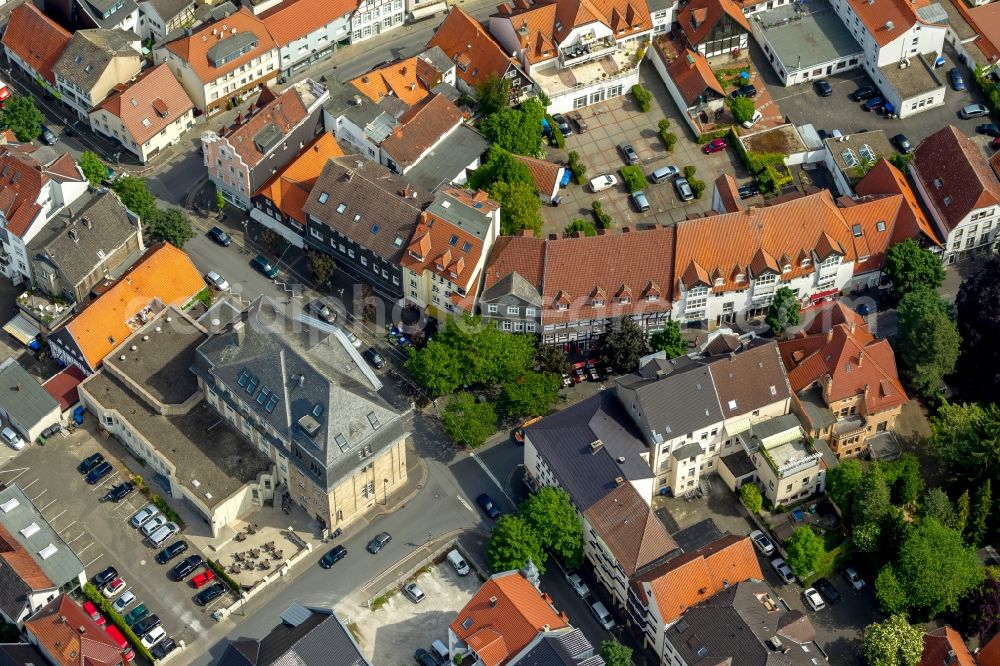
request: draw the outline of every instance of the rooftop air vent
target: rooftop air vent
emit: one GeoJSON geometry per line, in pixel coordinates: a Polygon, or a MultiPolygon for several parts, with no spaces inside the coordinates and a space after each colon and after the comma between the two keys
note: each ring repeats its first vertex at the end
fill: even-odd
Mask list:
{"type": "Polygon", "coordinates": [[[319,432],[321,425],[319,421],[310,414],[305,414],[298,420],[298,424],[301,430],[309,437],[314,437],[319,432]]]}

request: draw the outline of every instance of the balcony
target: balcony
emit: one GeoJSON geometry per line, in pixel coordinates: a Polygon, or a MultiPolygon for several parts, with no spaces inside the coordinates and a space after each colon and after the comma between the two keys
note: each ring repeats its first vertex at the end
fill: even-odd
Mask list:
{"type": "Polygon", "coordinates": [[[635,74],[636,65],[633,52],[623,50],[616,45],[612,48],[602,49],[599,53],[584,57],[575,58],[570,62],[566,62],[560,53],[559,64],[531,70],[531,75],[538,87],[551,97],[595,85],[610,85],[617,79],[622,79],[635,74]]]}
{"type": "Polygon", "coordinates": [[[578,42],[567,48],[560,49],[559,62],[561,67],[571,67],[601,58],[612,53],[617,48],[617,44],[613,38],[605,37],[600,39],[583,42],[578,42]]]}
{"type": "Polygon", "coordinates": [[[17,297],[17,307],[28,317],[39,325],[39,329],[43,331],[52,331],[73,314],[73,304],[66,300],[56,297],[49,297],[44,292],[37,290],[28,290],[17,297]]]}

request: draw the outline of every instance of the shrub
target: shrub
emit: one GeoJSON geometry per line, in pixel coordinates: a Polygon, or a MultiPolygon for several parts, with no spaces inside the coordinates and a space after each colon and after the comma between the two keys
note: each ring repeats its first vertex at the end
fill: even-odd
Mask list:
{"type": "Polygon", "coordinates": [[[606,229],[610,227],[612,221],[610,215],[604,212],[599,201],[595,201],[590,205],[594,214],[595,220],[598,226],[603,229],[606,229]]]}
{"type": "Polygon", "coordinates": [[[234,592],[241,593],[242,589],[241,584],[230,576],[224,569],[220,563],[210,558],[206,560],[206,565],[215,573],[216,577],[226,583],[234,592]]]}
{"type": "Polygon", "coordinates": [[[142,644],[139,638],[125,622],[121,616],[112,608],[111,603],[95,586],[88,582],[84,584],[83,590],[84,596],[96,606],[106,617],[109,621],[117,627],[133,647],[137,653],[150,663],[155,663],[152,654],[142,644]]]}
{"type": "Polygon", "coordinates": [[[719,138],[726,138],[731,136],[731,128],[725,128],[699,135],[695,141],[699,144],[705,144],[712,140],[719,138]]]}
{"type": "Polygon", "coordinates": [[[706,188],[706,183],[699,179],[693,177],[688,179],[688,181],[694,195],[695,199],[701,199],[706,188]]]}
{"type": "Polygon", "coordinates": [[[672,152],[678,140],[678,138],[676,134],[672,132],[668,132],[661,134],[661,140],[663,140],[665,148],[668,152],[672,152]]]}
{"type": "Polygon", "coordinates": [[[696,173],[696,167],[691,165],[683,166],[683,173],[685,178],[689,179],[693,178],[696,173]]]}
{"type": "Polygon", "coordinates": [[[752,483],[747,483],[740,488],[740,494],[741,500],[744,505],[750,512],[755,514],[760,512],[763,506],[763,497],[758,487],[752,483]]]}
{"type": "Polygon", "coordinates": [[[546,114],[546,119],[551,129],[550,143],[554,146],[559,149],[565,148],[565,138],[560,129],[554,120],[551,115],[546,114]]]}
{"type": "Polygon", "coordinates": [[[631,89],[632,94],[642,112],[647,112],[651,109],[652,94],[639,84],[634,84],[631,89]]]}
{"type": "Polygon", "coordinates": [[[597,236],[596,230],[593,223],[587,221],[576,217],[565,229],[565,234],[571,234],[575,232],[582,232],[585,237],[597,236]]]}
{"type": "Polygon", "coordinates": [[[569,151],[567,164],[571,172],[576,183],[582,185],[585,183],[585,179],[587,167],[579,161],[579,154],[575,151],[569,151]]]}
{"type": "Polygon", "coordinates": [[[633,165],[621,167],[620,172],[623,180],[631,193],[646,188],[646,179],[641,168],[633,165]]]}
{"type": "MultiPolygon", "coordinates": [[[[185,525],[179,516],[167,503],[161,496],[154,494],[150,494],[150,502],[155,505],[166,518],[180,527],[185,525]]],[[[144,486],[144,490],[148,492],[148,487],[144,486]]]]}
{"type": "Polygon", "coordinates": [[[730,110],[736,122],[741,123],[748,121],[752,118],[755,111],[755,106],[754,101],[750,98],[741,96],[732,100],[730,104],[730,110]]]}
{"type": "Polygon", "coordinates": [[[662,118],[658,123],[658,129],[661,134],[664,132],[668,131],[671,126],[671,121],[666,118],[662,118]]]}

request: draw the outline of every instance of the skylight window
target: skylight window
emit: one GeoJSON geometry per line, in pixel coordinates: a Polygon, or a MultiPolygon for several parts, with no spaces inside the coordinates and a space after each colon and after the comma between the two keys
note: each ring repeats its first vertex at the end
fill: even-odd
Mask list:
{"type": "Polygon", "coordinates": [[[27,538],[31,536],[40,531],[40,527],[34,521],[31,524],[19,531],[23,536],[23,537],[27,538]]]}
{"type": "Polygon", "coordinates": [[[143,118],[142,123],[143,127],[149,127],[151,124],[148,118],[143,118]]]}
{"type": "Polygon", "coordinates": [[[325,204],[329,198],[329,194],[326,192],[322,192],[318,198],[318,202],[321,204],[325,204]]]}
{"type": "Polygon", "coordinates": [[[378,417],[376,413],[373,411],[367,415],[367,417],[374,430],[379,429],[381,425],[378,417]]]}
{"type": "Polygon", "coordinates": [[[450,239],[449,240],[449,245],[452,246],[456,246],[458,241],[458,239],[457,235],[452,235],[450,239]]]}
{"type": "Polygon", "coordinates": [[[862,228],[860,224],[852,224],[852,233],[854,237],[860,237],[863,235],[862,228]]]}
{"type": "Polygon", "coordinates": [[[265,406],[265,410],[269,413],[273,413],[279,401],[277,394],[272,393],[270,398],[265,406]]]}
{"type": "Polygon", "coordinates": [[[252,396],[259,384],[259,378],[255,377],[256,376],[251,376],[249,382],[246,387],[246,392],[252,396]]]}
{"type": "Polygon", "coordinates": [[[2,509],[4,513],[9,513],[20,505],[19,501],[15,498],[12,498],[0,505],[0,509],[2,509]]]}
{"type": "Polygon", "coordinates": [[[374,236],[375,235],[379,232],[380,228],[378,224],[373,224],[371,228],[371,232],[374,236]]]}
{"type": "Polygon", "coordinates": [[[463,252],[469,252],[472,248],[472,247],[471,243],[467,242],[465,242],[462,248],[463,252]]]}
{"type": "Polygon", "coordinates": [[[238,385],[241,387],[245,387],[251,376],[248,370],[244,369],[241,373],[238,379],[238,385]]]}
{"type": "Polygon", "coordinates": [[[393,242],[393,245],[398,248],[402,245],[403,241],[402,237],[398,236],[396,236],[393,242]]]}
{"type": "Polygon", "coordinates": [[[342,203],[340,203],[337,207],[337,209],[336,209],[339,214],[343,214],[346,210],[346,204],[342,203]]]}
{"type": "Polygon", "coordinates": [[[50,543],[44,548],[39,551],[38,554],[41,558],[41,559],[45,560],[52,556],[56,553],[58,549],[54,545],[50,543]]]}
{"type": "Polygon", "coordinates": [[[886,229],[886,224],[884,221],[881,221],[877,222],[876,227],[879,232],[884,232],[886,229]]]}
{"type": "Polygon", "coordinates": [[[256,402],[261,405],[263,405],[267,399],[270,394],[270,389],[265,386],[261,390],[257,397],[256,402]]]}
{"type": "Polygon", "coordinates": [[[341,452],[346,452],[349,448],[349,444],[346,438],[342,433],[338,433],[335,438],[335,442],[336,442],[341,452]]]}

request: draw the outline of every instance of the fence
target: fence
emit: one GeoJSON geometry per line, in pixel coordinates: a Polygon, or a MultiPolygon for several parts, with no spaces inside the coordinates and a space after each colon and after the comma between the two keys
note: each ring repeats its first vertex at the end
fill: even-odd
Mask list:
{"type": "MultiPolygon", "coordinates": [[[[474,559],[469,557],[460,546],[456,533],[446,541],[435,548],[428,554],[415,563],[411,563],[402,575],[398,575],[393,582],[386,584],[374,593],[366,591],[369,596],[363,605],[370,608],[374,600],[396,591],[412,576],[423,568],[442,559],[447,552],[453,548],[458,550],[469,565],[475,570],[482,580],[486,580],[489,576],[474,559]]],[[[368,583],[369,586],[381,578],[393,571],[402,563],[420,551],[414,551],[368,583]]]]}
{"type": "Polygon", "coordinates": [[[213,619],[219,622],[238,609],[242,607],[244,603],[255,596],[272,583],[288,574],[291,568],[312,552],[313,548],[311,544],[305,543],[304,547],[299,550],[274,571],[255,583],[250,589],[242,591],[239,599],[229,606],[216,609],[212,614],[213,619]]]}

